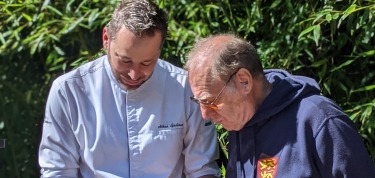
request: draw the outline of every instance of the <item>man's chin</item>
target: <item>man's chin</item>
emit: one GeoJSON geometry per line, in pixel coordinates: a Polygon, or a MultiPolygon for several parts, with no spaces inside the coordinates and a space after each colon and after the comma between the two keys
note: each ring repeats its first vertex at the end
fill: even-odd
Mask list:
{"type": "Polygon", "coordinates": [[[137,89],[146,82],[144,81],[142,82],[141,82],[137,84],[122,83],[123,86],[128,90],[133,90],[137,89]]]}
{"type": "Polygon", "coordinates": [[[128,90],[133,90],[137,89],[147,81],[147,78],[146,80],[142,79],[141,79],[136,82],[132,82],[125,79],[121,80],[121,77],[118,81],[122,84],[122,86],[126,88],[128,90]]]}
{"type": "Polygon", "coordinates": [[[243,127],[236,125],[229,124],[223,123],[221,123],[222,126],[225,130],[230,131],[238,131],[242,129],[243,127]]]}
{"type": "Polygon", "coordinates": [[[143,83],[137,85],[133,85],[123,84],[123,86],[128,90],[135,90],[139,88],[143,83]]]}

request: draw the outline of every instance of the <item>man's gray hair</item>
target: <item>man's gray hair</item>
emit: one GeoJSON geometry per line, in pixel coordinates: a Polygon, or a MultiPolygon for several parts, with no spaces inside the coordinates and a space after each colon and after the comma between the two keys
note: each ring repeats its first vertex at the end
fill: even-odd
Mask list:
{"type": "Polygon", "coordinates": [[[247,69],[253,77],[264,76],[263,69],[262,65],[257,52],[255,48],[251,43],[244,40],[232,34],[220,34],[216,35],[210,36],[209,37],[198,40],[191,51],[188,55],[188,60],[184,68],[188,70],[192,70],[202,61],[197,61],[200,59],[195,59],[197,53],[204,49],[210,40],[216,37],[220,36],[224,36],[229,37],[230,40],[224,42],[224,47],[219,51],[214,51],[217,52],[216,59],[213,60],[211,71],[208,75],[214,78],[218,78],[224,81],[228,80],[230,75],[237,71],[238,69],[243,68],[247,69]]]}

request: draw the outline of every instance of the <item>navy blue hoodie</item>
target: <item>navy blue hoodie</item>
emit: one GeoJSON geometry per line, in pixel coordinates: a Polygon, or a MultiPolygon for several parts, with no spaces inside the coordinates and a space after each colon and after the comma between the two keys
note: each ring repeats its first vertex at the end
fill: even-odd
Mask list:
{"type": "Polygon", "coordinates": [[[354,124],[335,103],[320,94],[320,89],[315,80],[307,77],[292,75],[282,70],[265,70],[266,77],[273,87],[271,92],[257,111],[242,130],[229,132],[229,158],[225,176],[229,178],[244,177],[265,177],[270,178],[274,177],[285,178],[316,177],[330,178],[335,177],[375,178],[375,167],[354,124]]]}

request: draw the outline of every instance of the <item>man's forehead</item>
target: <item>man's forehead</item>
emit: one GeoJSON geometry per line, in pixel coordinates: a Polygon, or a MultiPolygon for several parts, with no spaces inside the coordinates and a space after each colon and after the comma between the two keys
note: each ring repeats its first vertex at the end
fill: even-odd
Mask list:
{"type": "Polygon", "coordinates": [[[210,97],[216,92],[218,81],[214,80],[214,79],[209,73],[202,71],[197,71],[193,72],[189,72],[189,79],[194,95],[202,99],[210,97]]]}
{"type": "Polygon", "coordinates": [[[208,67],[203,65],[197,64],[194,69],[193,69],[188,73],[189,75],[189,79],[191,82],[191,83],[195,84],[197,83],[201,85],[203,83],[212,82],[212,76],[210,71],[208,67]]]}

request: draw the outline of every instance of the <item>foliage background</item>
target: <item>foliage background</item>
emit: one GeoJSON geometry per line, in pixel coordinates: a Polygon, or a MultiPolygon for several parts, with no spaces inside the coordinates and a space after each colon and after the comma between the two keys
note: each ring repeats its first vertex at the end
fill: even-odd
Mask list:
{"type": "MultiPolygon", "coordinates": [[[[341,1],[331,0],[307,1],[275,0],[271,1],[263,0],[182,0],[178,1],[166,0],[157,0],[158,4],[169,13],[169,34],[161,57],[182,67],[185,54],[189,51],[197,38],[222,32],[227,32],[237,34],[252,42],[258,49],[265,68],[283,68],[293,73],[314,77],[322,87],[322,93],[338,103],[356,124],[373,159],[375,159],[375,101],[374,97],[375,81],[375,45],[374,30],[375,0],[347,0],[341,1]]],[[[6,148],[0,148],[0,176],[21,178],[38,177],[37,152],[40,137],[41,123],[43,119],[44,106],[50,85],[54,78],[86,61],[91,60],[101,54],[101,29],[108,22],[110,15],[118,0],[99,1],[77,0],[56,1],[44,0],[1,0],[0,5],[0,139],[6,139],[6,148]]],[[[222,148],[222,157],[219,163],[226,163],[226,133],[222,128],[217,127],[222,148]]],[[[223,166],[223,176],[225,171],[223,166]]]]}

